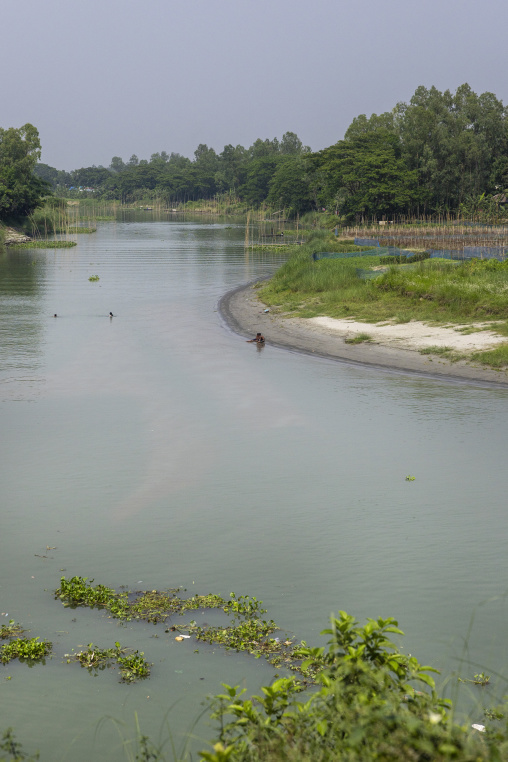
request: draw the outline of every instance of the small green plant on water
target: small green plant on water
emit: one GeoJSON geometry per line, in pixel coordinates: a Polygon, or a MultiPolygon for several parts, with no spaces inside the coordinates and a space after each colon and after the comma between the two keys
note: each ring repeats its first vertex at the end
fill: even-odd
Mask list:
{"type": "Polygon", "coordinates": [[[120,672],[122,681],[132,683],[139,679],[148,677],[150,674],[150,664],[143,658],[145,653],[136,651],[132,654],[127,656],[117,658],[117,661],[120,667],[120,672]]]}
{"type": "Polygon", "coordinates": [[[416,477],[411,475],[407,475],[405,478],[406,481],[414,481],[416,477]]]}
{"type": "Polygon", "coordinates": [[[75,576],[69,579],[61,576],[60,586],[55,592],[55,597],[61,599],[64,606],[82,606],[107,608],[115,617],[119,617],[128,618],[129,607],[127,593],[118,593],[113,589],[100,585],[93,586],[94,579],[89,581],[85,578],[75,576]]]}
{"type": "Polygon", "coordinates": [[[0,627],[0,639],[5,639],[19,637],[26,631],[21,626],[11,619],[8,624],[5,624],[0,627]]]}
{"type": "Polygon", "coordinates": [[[97,275],[93,275],[88,278],[88,280],[91,282],[96,282],[100,280],[100,277],[97,275]]]}
{"type": "Polygon", "coordinates": [[[0,743],[0,753],[5,752],[7,756],[2,754],[0,757],[0,762],[22,762],[23,760],[27,762],[35,762],[40,759],[39,752],[32,756],[30,756],[24,752],[21,744],[16,740],[12,728],[7,728],[3,733],[0,743]]]}
{"type": "Polygon", "coordinates": [[[52,643],[46,640],[40,641],[38,637],[32,638],[31,639],[19,637],[7,644],[0,646],[0,663],[5,664],[12,660],[17,659],[28,661],[37,661],[41,660],[51,652],[52,648],[52,643]]]}
{"type": "Polygon", "coordinates": [[[121,681],[130,683],[134,682],[138,679],[150,676],[150,664],[143,658],[145,653],[136,651],[130,654],[128,653],[129,649],[121,646],[120,642],[115,642],[114,648],[102,649],[91,643],[83,650],[75,654],[66,654],[66,662],[78,661],[81,665],[90,671],[105,668],[112,662],[116,662],[120,668],[121,681]]]}
{"type": "Polygon", "coordinates": [[[256,597],[242,596],[236,597],[236,595],[233,591],[230,595],[230,600],[223,609],[229,613],[230,611],[237,616],[248,618],[257,617],[267,612],[267,610],[262,608],[262,601],[258,601],[256,597]]]}
{"type": "Polygon", "coordinates": [[[463,678],[458,678],[459,682],[470,683],[484,687],[490,683],[490,676],[485,674],[484,672],[480,672],[482,673],[475,674],[473,679],[463,678]]]}

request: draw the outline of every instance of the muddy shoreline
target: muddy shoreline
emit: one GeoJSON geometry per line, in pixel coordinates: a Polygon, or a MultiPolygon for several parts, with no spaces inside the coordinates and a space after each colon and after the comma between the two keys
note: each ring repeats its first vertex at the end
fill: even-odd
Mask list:
{"type": "Polygon", "coordinates": [[[264,311],[265,305],[258,300],[255,284],[249,283],[238,287],[227,293],[219,300],[218,310],[226,326],[235,333],[251,339],[259,330],[265,335],[267,345],[327,359],[380,369],[387,371],[412,374],[457,382],[472,383],[483,386],[508,389],[508,373],[474,366],[462,361],[453,363],[438,356],[423,355],[413,350],[385,346],[379,343],[347,344],[345,340],[346,336],[311,323],[307,319],[287,317],[264,311]]]}

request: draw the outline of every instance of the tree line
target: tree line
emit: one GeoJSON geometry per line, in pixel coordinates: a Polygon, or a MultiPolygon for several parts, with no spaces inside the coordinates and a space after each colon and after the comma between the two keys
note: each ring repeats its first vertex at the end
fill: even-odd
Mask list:
{"type": "MultiPolygon", "coordinates": [[[[121,157],[114,156],[108,168],[97,166],[83,168],[67,173],[39,164],[36,171],[39,176],[51,184],[55,192],[64,193],[70,190],[86,192],[85,188],[92,188],[95,195],[107,200],[115,199],[127,203],[148,197],[159,198],[169,203],[177,203],[192,200],[213,198],[218,194],[229,194],[255,207],[262,203],[277,204],[277,186],[290,168],[303,166],[303,157],[310,155],[310,148],[304,145],[294,132],[286,132],[281,139],[257,139],[249,149],[242,146],[226,145],[220,154],[205,144],[200,144],[195,151],[193,160],[174,152],[169,154],[165,151],[152,154],[150,160],[140,159],[135,154],[125,163],[121,157]]],[[[295,197],[290,199],[286,206],[301,206],[302,200],[295,197]]]]}
{"type": "MultiPolygon", "coordinates": [[[[113,157],[109,167],[96,166],[80,168],[68,173],[33,161],[40,149],[33,142],[29,154],[34,175],[57,195],[89,194],[102,199],[130,203],[149,198],[158,198],[169,205],[226,194],[248,205],[284,209],[294,215],[321,208],[335,212],[349,221],[388,219],[395,216],[419,216],[462,212],[465,216],[493,197],[502,200],[508,186],[508,108],[492,93],[477,94],[465,83],[454,92],[418,87],[409,103],[399,103],[388,113],[357,116],[348,128],[343,139],[315,153],[292,132],[286,132],[281,139],[258,139],[249,148],[227,144],[220,154],[205,144],[198,145],[192,160],[177,153],[160,152],[141,160],[134,154],[126,163],[120,156],[113,157]]],[[[14,184],[12,169],[6,169],[3,149],[13,137],[12,129],[0,131],[0,215],[9,205],[9,186],[14,184]]],[[[38,195],[41,185],[31,188],[38,195]]]]}

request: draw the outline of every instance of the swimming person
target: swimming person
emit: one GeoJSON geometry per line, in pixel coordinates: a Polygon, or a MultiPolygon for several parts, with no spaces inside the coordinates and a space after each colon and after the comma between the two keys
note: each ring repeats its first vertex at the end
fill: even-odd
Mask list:
{"type": "Polygon", "coordinates": [[[113,313],[110,311],[109,316],[110,318],[114,317],[113,313]]]}
{"type": "Polygon", "coordinates": [[[250,340],[247,340],[247,343],[256,343],[263,344],[265,343],[265,339],[259,331],[256,335],[256,337],[250,340]]]}

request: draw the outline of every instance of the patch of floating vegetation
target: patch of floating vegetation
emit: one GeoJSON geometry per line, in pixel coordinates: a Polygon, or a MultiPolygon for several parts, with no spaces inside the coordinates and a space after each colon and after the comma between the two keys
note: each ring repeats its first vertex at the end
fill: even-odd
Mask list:
{"type": "Polygon", "coordinates": [[[39,661],[52,652],[52,642],[45,640],[40,640],[39,637],[29,638],[22,637],[26,631],[22,626],[11,619],[8,624],[3,624],[0,628],[0,639],[5,640],[9,640],[10,642],[0,645],[0,663],[5,664],[16,659],[21,661],[34,662],[39,661]]]}
{"type": "Polygon", "coordinates": [[[40,240],[19,243],[11,245],[11,248],[22,249],[29,249],[36,248],[34,249],[49,248],[70,248],[77,245],[76,241],[70,241],[38,239],[40,240]]]}
{"type": "Polygon", "coordinates": [[[42,660],[46,656],[51,653],[52,647],[52,642],[45,640],[40,640],[39,637],[29,638],[16,637],[8,643],[0,646],[0,663],[5,664],[15,659],[22,661],[34,662],[42,660]]]}
{"type": "Polygon", "coordinates": [[[58,233],[75,234],[89,234],[97,232],[97,227],[73,226],[70,227],[66,227],[58,228],[54,231],[58,233]]]}
{"type": "Polygon", "coordinates": [[[116,661],[120,669],[120,676],[121,682],[125,682],[132,683],[139,679],[147,678],[150,674],[150,665],[144,658],[144,652],[135,651],[129,654],[129,649],[122,647],[119,642],[115,642],[115,648],[102,649],[91,643],[83,650],[76,653],[65,655],[67,663],[74,661],[78,662],[91,673],[95,673],[108,667],[113,666],[116,661]]]}
{"type": "Polygon", "coordinates": [[[8,624],[4,624],[0,626],[0,639],[7,639],[12,638],[19,637],[26,631],[17,623],[11,619],[8,624]]]}
{"type": "Polygon", "coordinates": [[[186,598],[180,595],[181,588],[158,591],[120,592],[102,585],[94,585],[94,580],[76,576],[71,578],[62,577],[55,595],[66,606],[74,607],[83,606],[106,609],[110,616],[123,620],[143,620],[152,624],[167,623],[166,633],[177,632],[177,638],[181,640],[183,631],[200,641],[218,645],[230,650],[247,652],[257,658],[264,657],[272,666],[283,667],[301,674],[304,678],[304,684],[314,679],[323,666],[315,650],[309,649],[305,640],[297,644],[292,636],[272,637],[281,628],[273,621],[262,618],[266,611],[255,597],[230,595],[229,601],[216,594],[196,595],[186,598]],[[176,615],[183,616],[188,611],[219,609],[229,616],[228,624],[214,626],[199,624],[193,620],[184,624],[170,625],[168,620],[176,615]],[[308,657],[311,652],[313,656],[309,663],[308,657]]]}

